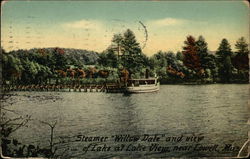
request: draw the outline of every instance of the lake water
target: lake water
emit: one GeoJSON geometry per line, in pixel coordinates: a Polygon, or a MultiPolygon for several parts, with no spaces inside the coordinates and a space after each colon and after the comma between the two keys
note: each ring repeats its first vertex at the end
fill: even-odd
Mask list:
{"type": "Polygon", "coordinates": [[[11,135],[25,144],[38,144],[41,146],[49,146],[50,134],[50,127],[40,121],[51,123],[57,121],[54,133],[55,142],[62,142],[55,146],[58,148],[57,153],[66,158],[72,157],[81,158],[106,158],[117,157],[124,158],[131,157],[136,158],[176,157],[187,156],[185,157],[202,156],[237,156],[239,149],[248,138],[248,130],[247,121],[249,117],[249,109],[247,105],[249,96],[248,84],[215,84],[211,85],[160,85],[160,92],[154,93],[136,94],[126,95],[119,93],[113,94],[93,92],[88,93],[84,92],[12,92],[13,96],[5,102],[10,104],[7,109],[12,109],[24,116],[28,114],[33,118],[27,125],[28,127],[21,128],[11,135]],[[98,142],[99,145],[111,146],[112,150],[99,152],[93,151],[89,151],[85,154],[84,148],[92,142],[79,141],[77,135],[109,137],[105,142],[98,142]],[[114,135],[140,135],[141,138],[144,134],[160,134],[160,141],[154,142],[143,141],[139,140],[134,142],[114,142],[114,135]],[[170,147],[170,151],[142,151],[129,151],[129,144],[136,146],[143,145],[148,148],[155,143],[163,147],[170,147]],[[208,151],[194,150],[196,144],[207,146],[219,145],[215,150],[208,151]],[[191,150],[173,150],[173,146],[191,146],[191,150]],[[202,140],[198,142],[186,141],[185,139],[192,136],[200,137],[202,140]],[[127,150],[118,151],[114,151],[113,148],[122,144],[126,145],[127,150]],[[167,141],[166,138],[177,137],[182,137],[183,140],[179,142],[175,141],[167,141]],[[225,144],[231,144],[235,149],[224,151],[225,144]]]}

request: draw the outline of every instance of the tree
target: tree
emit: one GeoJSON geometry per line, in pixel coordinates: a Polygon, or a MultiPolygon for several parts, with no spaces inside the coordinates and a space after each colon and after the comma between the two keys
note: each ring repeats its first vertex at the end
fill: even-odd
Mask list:
{"type": "Polygon", "coordinates": [[[234,78],[241,82],[248,82],[249,80],[249,71],[248,73],[249,67],[249,60],[248,53],[249,55],[248,45],[244,37],[242,37],[237,40],[235,45],[236,51],[235,53],[236,55],[232,57],[232,62],[233,66],[237,69],[235,72],[238,72],[233,74],[234,78]]]}
{"type": "Polygon", "coordinates": [[[130,74],[134,74],[140,71],[144,65],[143,63],[144,59],[143,61],[142,51],[138,42],[137,41],[135,36],[133,32],[129,29],[127,29],[123,35],[123,39],[121,45],[123,52],[121,57],[122,65],[130,71],[130,74]]]}
{"type": "Polygon", "coordinates": [[[245,38],[243,37],[239,38],[236,42],[235,47],[237,49],[236,53],[243,54],[248,54],[249,53],[248,46],[248,45],[245,38]]]}
{"type": "Polygon", "coordinates": [[[209,67],[208,64],[209,60],[208,58],[208,54],[207,43],[206,43],[204,38],[201,36],[199,36],[197,42],[196,40],[197,53],[200,59],[201,65],[202,68],[207,69],[209,67]]]}
{"type": "Polygon", "coordinates": [[[154,65],[157,67],[162,67],[160,68],[168,66],[167,65],[166,53],[165,53],[161,51],[160,51],[154,55],[153,56],[152,58],[154,59],[155,63],[154,65]]]}
{"type": "Polygon", "coordinates": [[[222,39],[221,43],[220,44],[218,49],[217,50],[216,54],[218,57],[218,59],[223,61],[227,56],[230,56],[231,58],[232,53],[231,49],[231,45],[229,43],[227,39],[222,39]]]}
{"type": "Polygon", "coordinates": [[[35,81],[35,78],[40,68],[39,65],[36,64],[38,63],[28,60],[29,59],[25,60],[22,63],[22,64],[24,68],[24,70],[22,76],[22,82],[31,84],[32,83],[35,81]]]}
{"type": "Polygon", "coordinates": [[[165,77],[166,75],[166,70],[167,64],[166,53],[165,53],[161,51],[159,51],[159,52],[155,54],[150,58],[151,68],[152,69],[153,69],[156,74],[161,78],[165,77]]]}
{"type": "Polygon", "coordinates": [[[197,42],[196,40],[197,51],[199,56],[202,56],[203,54],[203,56],[208,54],[207,43],[204,38],[204,37],[200,35],[198,38],[197,42]]]}
{"type": "Polygon", "coordinates": [[[201,66],[205,71],[205,76],[203,77],[207,78],[211,78],[212,81],[212,76],[215,77],[216,70],[215,72],[216,65],[215,58],[212,54],[208,54],[208,51],[207,42],[206,42],[204,37],[203,36],[199,36],[197,42],[196,40],[197,52],[200,59],[201,65],[201,66]]]}
{"type": "Polygon", "coordinates": [[[167,52],[166,54],[166,58],[168,65],[170,65],[175,66],[177,61],[175,54],[172,52],[167,52]]]}
{"type": "Polygon", "coordinates": [[[67,60],[65,56],[63,55],[65,54],[64,50],[59,48],[55,48],[52,56],[53,61],[55,61],[55,65],[51,67],[54,67],[56,69],[65,69],[67,65],[67,60]]]}
{"type": "Polygon", "coordinates": [[[188,36],[186,41],[184,41],[185,45],[183,48],[183,53],[184,57],[183,62],[186,67],[197,72],[201,70],[201,66],[200,59],[198,54],[198,50],[196,44],[195,38],[192,36],[188,36]]]}
{"type": "Polygon", "coordinates": [[[214,79],[218,76],[218,70],[216,62],[216,57],[212,54],[207,54],[209,55],[205,57],[206,64],[205,66],[206,70],[205,68],[206,77],[208,77],[214,79]]]}
{"type": "Polygon", "coordinates": [[[173,52],[167,52],[166,54],[167,64],[168,62],[168,67],[166,69],[169,76],[170,77],[173,79],[181,79],[179,78],[183,79],[185,76],[184,72],[183,74],[184,68],[182,61],[178,60],[177,59],[177,58],[173,52]]]}
{"type": "Polygon", "coordinates": [[[121,47],[123,39],[123,36],[120,34],[114,34],[112,41],[112,44],[104,51],[100,54],[98,61],[99,64],[106,67],[112,67],[117,68],[119,66],[120,62],[120,60],[119,59],[122,51],[122,47],[121,47]]]}
{"type": "Polygon", "coordinates": [[[24,69],[19,58],[16,57],[9,53],[4,53],[3,51],[2,58],[2,65],[3,73],[2,73],[4,81],[12,81],[10,82],[15,83],[21,79],[21,76],[22,72],[24,69]]]}
{"type": "Polygon", "coordinates": [[[238,39],[235,45],[236,51],[236,55],[233,59],[233,65],[239,70],[248,70],[249,68],[249,62],[248,53],[249,55],[248,45],[244,37],[242,37],[238,39]]]}
{"type": "Polygon", "coordinates": [[[52,72],[51,72],[49,67],[43,65],[39,65],[38,63],[36,64],[40,66],[38,67],[41,69],[39,69],[37,74],[36,77],[36,82],[40,84],[43,83],[47,83],[47,79],[52,75],[52,72]]]}
{"type": "Polygon", "coordinates": [[[231,58],[232,54],[231,47],[227,39],[222,39],[222,40],[216,53],[218,62],[219,70],[219,76],[223,83],[224,82],[230,82],[232,77],[232,71],[233,67],[231,62],[231,58]]]}
{"type": "Polygon", "coordinates": [[[121,45],[122,45],[123,37],[121,34],[115,34],[113,37],[112,41],[114,46],[112,46],[116,48],[114,49],[118,52],[117,53],[118,59],[120,55],[122,50],[121,45]]]}
{"type": "Polygon", "coordinates": [[[116,54],[115,56],[115,52],[112,48],[108,48],[108,49],[101,53],[99,57],[101,58],[98,59],[98,63],[103,66],[107,67],[111,67],[116,68],[118,67],[118,62],[116,54]]]}

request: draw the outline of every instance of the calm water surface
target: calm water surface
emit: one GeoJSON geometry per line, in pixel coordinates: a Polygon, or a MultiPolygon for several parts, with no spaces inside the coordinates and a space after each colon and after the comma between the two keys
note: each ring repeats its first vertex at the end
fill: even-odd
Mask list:
{"type": "MultiPolygon", "coordinates": [[[[63,155],[65,158],[72,157],[81,158],[79,157],[95,158],[99,157],[103,158],[116,157],[166,157],[173,156],[177,157],[184,156],[236,156],[239,151],[225,152],[196,152],[190,151],[168,152],[130,152],[126,151],[116,152],[88,152],[85,154],[81,148],[90,143],[82,142],[75,142],[76,136],[80,134],[87,136],[109,136],[120,134],[140,135],[147,134],[165,134],[165,136],[170,136],[193,135],[204,136],[203,144],[208,145],[218,144],[221,147],[228,143],[241,147],[247,139],[248,126],[246,124],[249,117],[249,109],[247,106],[249,96],[248,85],[244,84],[239,85],[235,84],[226,85],[218,84],[212,85],[162,85],[159,92],[155,93],[135,94],[130,95],[101,93],[61,92],[13,92],[13,96],[7,100],[13,103],[8,107],[23,115],[30,114],[33,120],[28,123],[28,127],[20,129],[12,135],[25,144],[30,144],[49,145],[50,134],[50,130],[49,126],[40,122],[41,121],[52,123],[58,121],[55,130],[55,141],[62,141],[60,138],[66,141],[66,137],[70,137],[66,143],[61,143],[57,146],[61,152],[65,150],[63,155]]],[[[105,143],[110,146],[115,146],[122,143],[113,142],[110,138],[105,143]]],[[[170,146],[179,143],[167,142],[162,142],[161,145],[170,146]]],[[[136,145],[140,143],[147,145],[152,143],[138,141],[132,144],[136,145]]],[[[191,142],[183,142],[182,145],[195,145],[191,142]]]]}

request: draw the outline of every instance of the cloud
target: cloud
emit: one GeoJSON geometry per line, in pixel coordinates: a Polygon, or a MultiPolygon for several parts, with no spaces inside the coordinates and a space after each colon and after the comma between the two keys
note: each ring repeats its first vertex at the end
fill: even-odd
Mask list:
{"type": "Polygon", "coordinates": [[[63,25],[64,27],[76,29],[98,29],[102,27],[102,23],[99,21],[95,20],[91,20],[81,19],[83,20],[76,21],[65,23],[63,25]]]}
{"type": "Polygon", "coordinates": [[[153,20],[149,21],[148,24],[156,26],[168,26],[179,25],[183,24],[187,22],[187,20],[180,19],[170,18],[163,18],[165,19],[161,19],[153,20]]]}

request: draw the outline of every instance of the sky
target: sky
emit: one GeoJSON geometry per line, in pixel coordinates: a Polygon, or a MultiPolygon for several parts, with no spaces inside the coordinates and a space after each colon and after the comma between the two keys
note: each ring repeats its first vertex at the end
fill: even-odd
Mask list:
{"type": "Polygon", "coordinates": [[[140,44],[144,53],[150,56],[156,53],[160,50],[165,51],[181,51],[185,40],[188,35],[193,35],[196,39],[200,34],[204,37],[208,45],[209,50],[213,51],[217,50],[219,44],[223,38],[228,39],[233,49],[236,40],[243,36],[249,41],[249,7],[247,2],[241,1],[47,1],[33,1],[7,1],[1,5],[1,46],[7,51],[21,49],[52,47],[57,47],[83,49],[91,50],[100,52],[104,50],[111,44],[111,40],[114,34],[123,33],[126,29],[130,29],[135,33],[137,40],[140,44]]]}

